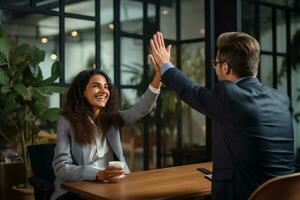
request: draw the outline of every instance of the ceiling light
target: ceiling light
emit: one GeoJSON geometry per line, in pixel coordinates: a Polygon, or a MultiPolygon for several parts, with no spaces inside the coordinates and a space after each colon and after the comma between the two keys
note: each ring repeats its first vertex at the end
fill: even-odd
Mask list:
{"type": "Polygon", "coordinates": [[[72,31],[71,34],[72,37],[74,37],[78,36],[78,32],[76,31],[72,31]]]}
{"type": "Polygon", "coordinates": [[[54,53],[52,53],[50,57],[52,60],[57,60],[57,55],[54,53]]]}
{"type": "Polygon", "coordinates": [[[164,15],[168,15],[168,10],[163,10],[162,13],[164,15]]]}
{"type": "Polygon", "coordinates": [[[48,38],[46,37],[41,37],[41,43],[45,44],[48,43],[48,38]]]}
{"type": "Polygon", "coordinates": [[[114,29],[114,25],[115,24],[111,23],[109,25],[108,23],[108,28],[112,30],[114,29]]]}
{"type": "Polygon", "coordinates": [[[200,31],[201,34],[205,34],[205,28],[201,28],[200,31]]]}

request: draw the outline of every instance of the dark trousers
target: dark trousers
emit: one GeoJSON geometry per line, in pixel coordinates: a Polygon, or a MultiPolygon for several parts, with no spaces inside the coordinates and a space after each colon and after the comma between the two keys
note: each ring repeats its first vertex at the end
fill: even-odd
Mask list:
{"type": "Polygon", "coordinates": [[[85,200],[82,198],[77,194],[70,192],[68,192],[58,197],[56,200],[85,200]]]}

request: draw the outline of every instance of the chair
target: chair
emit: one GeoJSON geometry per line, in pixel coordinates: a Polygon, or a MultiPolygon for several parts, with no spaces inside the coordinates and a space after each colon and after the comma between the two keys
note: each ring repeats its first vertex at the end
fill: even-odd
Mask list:
{"type": "Polygon", "coordinates": [[[31,164],[33,175],[33,176],[29,178],[29,182],[34,188],[34,195],[36,200],[49,200],[52,194],[54,189],[54,185],[53,185],[55,177],[54,172],[52,167],[52,163],[54,154],[54,150],[55,144],[42,144],[38,145],[31,145],[27,146],[27,148],[31,164]]]}
{"type": "Polygon", "coordinates": [[[294,173],[292,174],[275,177],[267,181],[258,187],[251,195],[248,200],[299,200],[300,198],[300,173],[294,173]]]}

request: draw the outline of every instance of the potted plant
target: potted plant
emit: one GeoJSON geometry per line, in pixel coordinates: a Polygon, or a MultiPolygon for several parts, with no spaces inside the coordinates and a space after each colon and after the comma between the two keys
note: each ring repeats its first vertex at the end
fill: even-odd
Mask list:
{"type": "Polygon", "coordinates": [[[52,66],[51,77],[44,79],[39,63],[45,60],[45,51],[38,49],[37,47],[25,44],[13,48],[7,36],[5,35],[3,27],[0,26],[0,114],[1,118],[0,123],[0,137],[6,139],[8,143],[15,144],[20,151],[25,168],[25,174],[24,187],[27,188],[27,179],[31,173],[30,165],[26,149],[27,145],[35,143],[41,122],[45,121],[55,121],[59,114],[59,108],[51,108],[49,109],[47,104],[49,95],[55,92],[64,93],[64,88],[53,86],[54,81],[60,76],[59,70],[60,68],[58,62],[54,62],[52,66]]]}

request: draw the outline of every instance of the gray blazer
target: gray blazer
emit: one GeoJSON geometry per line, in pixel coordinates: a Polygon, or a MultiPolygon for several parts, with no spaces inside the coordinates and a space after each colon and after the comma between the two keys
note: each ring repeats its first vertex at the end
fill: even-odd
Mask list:
{"type": "MultiPolygon", "coordinates": [[[[74,132],[72,126],[68,120],[62,116],[58,120],[57,128],[57,132],[58,136],[57,143],[55,149],[54,159],[52,164],[56,178],[54,183],[55,187],[51,200],[54,200],[66,192],[66,191],[61,188],[61,184],[68,182],[83,180],[95,180],[98,170],[89,164],[89,159],[91,148],[90,144],[82,145],[78,144],[75,139],[74,132]]],[[[153,106],[156,101],[158,94],[153,93],[150,89],[147,89],[142,98],[133,106],[127,110],[119,111],[125,123],[125,125],[129,123],[135,122],[136,120],[140,119],[146,115],[152,110],[153,106]]],[[[120,136],[119,127],[111,127],[106,134],[107,140],[112,150],[119,160],[125,162],[125,172],[130,173],[129,169],[124,157],[123,152],[120,136]]]]}

